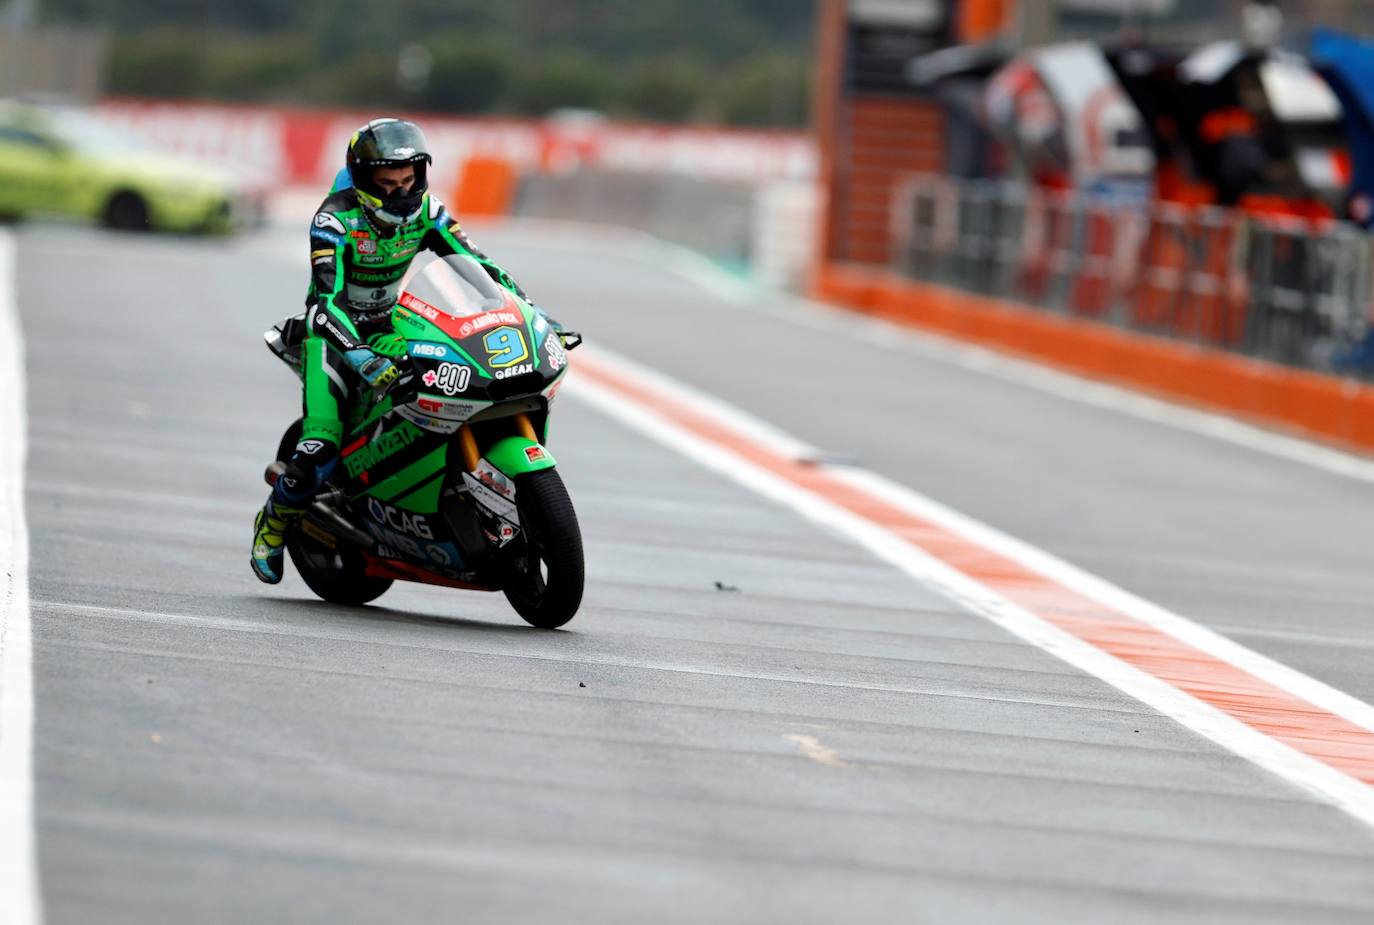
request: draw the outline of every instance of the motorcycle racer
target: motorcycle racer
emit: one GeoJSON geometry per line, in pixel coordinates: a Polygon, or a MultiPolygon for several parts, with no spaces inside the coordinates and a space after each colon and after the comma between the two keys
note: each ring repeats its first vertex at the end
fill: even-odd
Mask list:
{"type": "Polygon", "coordinates": [[[427,172],[433,161],[421,129],[411,122],[387,118],[370,121],[353,135],[347,147],[346,167],[313,218],[311,229],[311,283],[307,297],[306,332],[301,354],[304,374],[302,432],[294,453],[255,520],[251,562],[255,576],[270,585],[281,581],[285,530],[300,515],[337,464],[343,429],[342,415],[352,389],[362,386],[381,391],[402,380],[407,341],[392,329],[391,319],[407,269],[421,249],[442,257],[473,257],[496,283],[524,299],[526,295],[509,275],[481,252],[428,189],[427,172]]]}

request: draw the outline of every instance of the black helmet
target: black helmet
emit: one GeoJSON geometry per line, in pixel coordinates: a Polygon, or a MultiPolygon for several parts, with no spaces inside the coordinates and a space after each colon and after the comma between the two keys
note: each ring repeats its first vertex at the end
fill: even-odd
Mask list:
{"type": "Polygon", "coordinates": [[[416,124],[402,120],[386,118],[371,121],[354,133],[348,145],[346,163],[361,205],[371,218],[383,224],[398,226],[411,222],[420,214],[428,188],[427,167],[432,161],[424,135],[416,124]],[[374,174],[377,167],[394,167],[413,166],[416,178],[411,190],[397,190],[389,195],[375,181],[374,174]]]}

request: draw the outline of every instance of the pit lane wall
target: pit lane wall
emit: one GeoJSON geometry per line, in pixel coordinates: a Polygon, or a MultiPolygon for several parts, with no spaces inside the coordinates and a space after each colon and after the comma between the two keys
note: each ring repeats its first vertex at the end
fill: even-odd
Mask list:
{"type": "Polygon", "coordinates": [[[1374,239],[1349,223],[1219,208],[1108,200],[993,181],[959,181],[944,175],[911,176],[895,199],[891,249],[888,266],[827,263],[813,279],[815,295],[859,310],[1045,362],[1066,370],[1219,410],[1365,451],[1374,450],[1374,239]]]}
{"type": "MultiPolygon", "coordinates": [[[[519,215],[610,223],[639,228],[734,264],[747,265],[769,282],[796,286],[804,279],[815,234],[817,150],[806,133],[620,123],[583,113],[544,120],[491,117],[476,118],[396,113],[423,125],[435,159],[431,187],[463,217],[519,215]]],[[[276,214],[290,216],[315,208],[340,167],[351,133],[378,113],[109,98],[94,107],[105,122],[131,128],[163,150],[221,166],[274,197],[276,214]]]]}

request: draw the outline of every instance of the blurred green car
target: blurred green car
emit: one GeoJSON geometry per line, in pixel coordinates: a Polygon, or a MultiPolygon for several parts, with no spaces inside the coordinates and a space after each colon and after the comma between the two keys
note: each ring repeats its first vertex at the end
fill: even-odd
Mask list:
{"type": "Polygon", "coordinates": [[[240,195],[231,178],[224,173],[153,149],[133,136],[111,128],[79,109],[0,102],[0,217],[11,220],[41,215],[88,219],[113,228],[208,233],[227,233],[239,223],[240,195]]]}

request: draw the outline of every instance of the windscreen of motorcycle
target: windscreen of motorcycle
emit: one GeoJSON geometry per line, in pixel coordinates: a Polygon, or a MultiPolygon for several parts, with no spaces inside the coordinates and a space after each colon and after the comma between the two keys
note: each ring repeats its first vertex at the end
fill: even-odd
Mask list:
{"type": "MultiPolygon", "coordinates": [[[[442,312],[456,318],[465,318],[508,306],[509,297],[474,258],[464,255],[452,255],[434,261],[412,279],[406,294],[421,300],[442,312]]],[[[405,304],[404,295],[401,302],[405,304]]]]}

